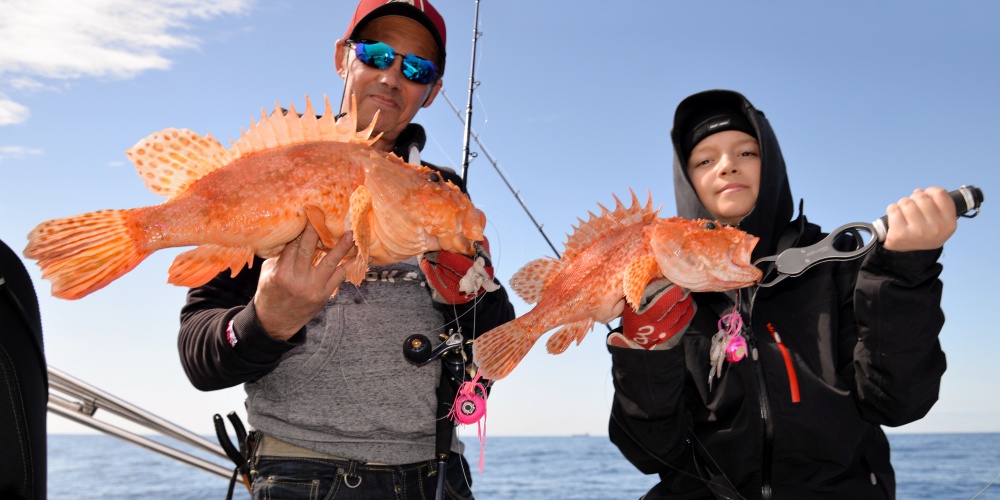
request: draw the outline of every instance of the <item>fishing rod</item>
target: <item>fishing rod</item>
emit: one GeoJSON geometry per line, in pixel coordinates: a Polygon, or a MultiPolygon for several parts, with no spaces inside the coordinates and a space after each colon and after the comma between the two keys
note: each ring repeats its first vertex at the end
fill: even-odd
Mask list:
{"type": "Polygon", "coordinates": [[[464,129],[463,138],[462,180],[468,187],[468,168],[471,158],[478,157],[476,153],[470,151],[470,137],[474,139],[509,189],[517,200],[549,246],[558,258],[562,258],[560,253],[545,233],[541,226],[533,216],[515,188],[511,184],[501,170],[498,164],[480,140],[478,134],[472,132],[471,123],[473,96],[475,90],[480,84],[475,78],[476,49],[478,40],[482,34],[478,29],[479,11],[479,0],[475,0],[474,33],[472,43],[472,53],[466,111],[464,119],[458,109],[447,96],[444,87],[440,92],[459,120],[463,122],[464,129]]]}
{"type": "MultiPolygon", "coordinates": [[[[465,117],[463,118],[460,112],[447,95],[444,87],[439,91],[464,127],[463,144],[462,179],[468,187],[468,166],[471,158],[478,157],[476,153],[470,151],[470,138],[474,140],[496,171],[557,258],[561,259],[561,254],[544,231],[542,226],[535,218],[515,188],[504,174],[497,161],[489,152],[476,133],[472,132],[471,123],[473,94],[479,83],[475,78],[475,66],[477,41],[482,35],[478,28],[479,10],[479,0],[476,0],[474,23],[474,31],[470,69],[470,79],[465,117]]],[[[605,324],[609,331],[613,331],[610,324],[605,324]]]]}
{"type": "MultiPolygon", "coordinates": [[[[479,135],[472,131],[467,122],[464,123],[468,134],[466,138],[470,137],[475,141],[518,202],[554,253],[557,258],[561,258],[561,255],[544,231],[542,225],[537,222],[525,203],[519,195],[519,191],[515,188],[503,173],[496,159],[490,153],[480,140],[479,135]]],[[[447,96],[443,87],[440,93],[461,121],[462,117],[459,111],[447,96]]],[[[473,158],[477,155],[473,154],[473,158]]]]}
{"type": "Polygon", "coordinates": [[[469,86],[464,130],[462,172],[461,174],[463,181],[467,184],[467,173],[471,155],[470,150],[471,118],[472,114],[473,92],[479,83],[475,79],[475,72],[476,52],[477,42],[482,34],[478,29],[479,9],[479,0],[476,0],[475,5],[474,25],[471,56],[469,86]]]}

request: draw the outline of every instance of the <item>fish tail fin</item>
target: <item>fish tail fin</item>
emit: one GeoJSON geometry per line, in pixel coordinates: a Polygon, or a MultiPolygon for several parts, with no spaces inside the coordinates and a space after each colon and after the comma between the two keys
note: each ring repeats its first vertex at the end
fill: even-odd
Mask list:
{"type": "Polygon", "coordinates": [[[510,374],[513,370],[527,354],[538,338],[523,329],[520,322],[514,319],[479,336],[473,343],[473,359],[482,377],[492,380],[499,380],[510,374]]]}
{"type": "Polygon", "coordinates": [[[141,248],[131,235],[128,225],[129,210],[104,210],[71,217],[42,222],[28,234],[29,243],[24,252],[25,257],[37,260],[42,270],[42,277],[52,281],[52,295],[60,298],[73,300],[81,298],[107,285],[131,270],[152,253],[141,248]]]}

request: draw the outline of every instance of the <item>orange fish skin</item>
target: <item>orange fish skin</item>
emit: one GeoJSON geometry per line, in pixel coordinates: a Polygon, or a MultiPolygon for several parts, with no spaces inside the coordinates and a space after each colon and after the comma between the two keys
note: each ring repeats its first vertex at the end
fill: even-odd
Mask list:
{"type": "Polygon", "coordinates": [[[127,152],[149,189],[170,198],[162,204],[123,210],[106,210],[43,222],[31,231],[24,256],[38,260],[44,278],[52,280],[52,295],[74,300],[100,289],[131,270],[151,253],[165,248],[198,245],[195,249],[178,255],[171,267],[168,282],[187,287],[200,286],[228,267],[234,276],[257,255],[266,258],[275,256],[311,222],[321,237],[321,248],[331,248],[347,230],[354,231],[357,259],[348,269],[348,281],[360,283],[368,267],[401,261],[421,253],[441,249],[473,255],[473,242],[482,240],[485,217],[459,189],[430,168],[407,164],[393,154],[372,149],[371,126],[357,133],[353,113],[334,124],[328,100],[323,118],[316,119],[307,96],[307,107],[301,119],[293,108],[284,116],[279,109],[252,125],[227,152],[209,135],[203,137],[187,130],[167,129],[143,139],[127,152]]]}
{"type": "Polygon", "coordinates": [[[212,172],[192,185],[188,190],[160,205],[139,208],[129,211],[128,219],[131,236],[141,250],[150,253],[165,248],[209,244],[231,247],[251,247],[256,254],[264,258],[275,257],[287,242],[294,238],[304,229],[307,218],[301,207],[312,204],[320,207],[328,219],[328,226],[334,238],[339,238],[345,230],[344,223],[334,225],[329,222],[346,220],[350,193],[365,180],[361,159],[368,155],[358,144],[315,142],[255,153],[235,161],[225,168],[212,172]],[[331,163],[339,167],[328,168],[331,163]]]}
{"type": "Polygon", "coordinates": [[[504,378],[512,371],[540,337],[554,328],[561,327],[547,342],[547,351],[553,354],[563,353],[574,340],[578,345],[596,322],[609,323],[620,315],[626,304],[636,309],[644,287],[650,280],[665,277],[680,286],[696,291],[719,291],[749,286],[759,281],[762,272],[750,264],[750,255],[758,238],[714,221],[658,218],[650,197],[645,206],[641,206],[632,192],[632,206],[626,209],[616,197],[616,210],[612,212],[601,206],[602,214],[580,224],[567,243],[567,248],[561,259],[543,258],[530,262],[515,273],[510,282],[512,289],[527,302],[536,304],[529,312],[478,337],[473,344],[474,358],[482,377],[493,380],[504,378]]]}

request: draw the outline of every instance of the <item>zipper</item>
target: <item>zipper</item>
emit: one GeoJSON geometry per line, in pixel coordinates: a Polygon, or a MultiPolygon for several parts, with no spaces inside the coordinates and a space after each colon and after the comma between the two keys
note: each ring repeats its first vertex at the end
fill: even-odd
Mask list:
{"type": "Polygon", "coordinates": [[[766,326],[772,337],[775,341],[784,359],[786,370],[788,376],[792,402],[796,403],[800,402],[800,398],[799,387],[795,370],[789,352],[782,342],[779,334],[776,330],[772,323],[768,322],[766,326]]]}
{"type": "Polygon", "coordinates": [[[756,292],[751,296],[745,289],[739,292],[749,295],[747,314],[748,319],[746,327],[747,331],[747,340],[751,348],[751,357],[758,386],[758,397],[763,430],[761,476],[761,497],[766,500],[772,498],[772,489],[770,484],[773,452],[773,425],[766,382],[763,370],[760,365],[757,339],[753,329],[752,318],[753,305],[756,292]]]}

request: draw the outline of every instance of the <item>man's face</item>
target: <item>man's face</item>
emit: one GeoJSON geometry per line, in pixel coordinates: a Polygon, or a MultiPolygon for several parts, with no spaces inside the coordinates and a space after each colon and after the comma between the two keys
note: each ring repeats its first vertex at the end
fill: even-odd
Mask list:
{"type": "Polygon", "coordinates": [[[760,148],[756,139],[741,131],[730,130],[709,135],[694,147],[688,160],[687,171],[690,180],[704,206],[719,220],[731,224],[736,224],[752,210],[755,205],[759,191],[761,168],[760,148]]]}
{"type": "Polygon", "coordinates": [[[341,112],[349,112],[352,94],[356,95],[358,110],[358,129],[367,127],[378,110],[379,114],[374,134],[383,133],[382,137],[374,146],[380,149],[391,150],[400,132],[408,125],[420,108],[430,105],[441,86],[441,80],[428,84],[420,84],[407,80],[401,72],[402,55],[411,54],[433,61],[438,62],[437,46],[431,34],[420,24],[410,19],[398,16],[386,16],[374,20],[364,27],[358,38],[386,43],[395,49],[397,56],[390,66],[384,70],[368,66],[357,59],[353,46],[346,46],[341,42],[337,45],[336,62],[338,72],[345,81],[345,98],[341,112]]]}

